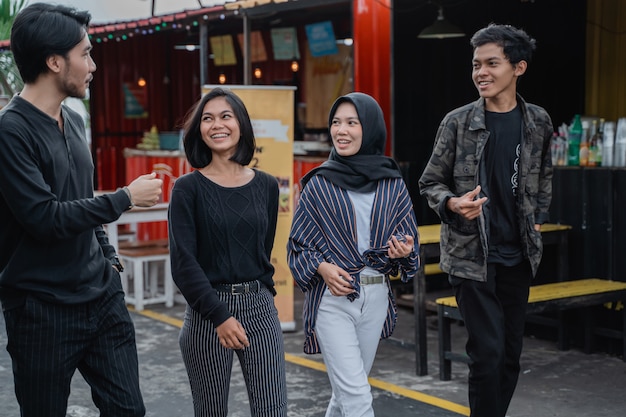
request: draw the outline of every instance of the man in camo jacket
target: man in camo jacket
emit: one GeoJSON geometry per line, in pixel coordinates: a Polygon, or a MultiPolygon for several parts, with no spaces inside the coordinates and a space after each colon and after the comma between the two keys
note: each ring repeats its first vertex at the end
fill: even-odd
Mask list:
{"type": "Polygon", "coordinates": [[[547,221],[551,194],[552,167],[549,148],[553,130],[551,119],[543,108],[525,102],[517,92],[517,81],[526,71],[536,42],[523,31],[510,26],[492,24],[475,33],[470,42],[474,49],[472,78],[480,96],[479,100],[449,112],[439,126],[432,155],[419,181],[420,191],[442,220],[440,268],[447,273],[468,332],[466,351],[471,360],[469,378],[469,399],[472,417],[504,417],[516,386],[519,373],[526,309],[531,279],[536,274],[542,255],[540,225],[547,221]]]}

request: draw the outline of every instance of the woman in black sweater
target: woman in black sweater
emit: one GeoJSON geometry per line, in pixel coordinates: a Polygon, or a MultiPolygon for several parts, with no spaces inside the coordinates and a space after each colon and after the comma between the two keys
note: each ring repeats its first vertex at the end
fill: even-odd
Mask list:
{"type": "Polygon", "coordinates": [[[191,385],[195,416],[226,416],[234,352],[238,356],[247,386],[252,416],[286,416],[287,405],[283,337],[273,298],[275,292],[273,278],[274,268],[270,261],[275,234],[278,210],[278,184],[275,178],[261,171],[247,167],[254,153],[255,142],[251,121],[243,102],[229,89],[215,88],[200,100],[185,126],[184,147],[188,161],[197,170],[177,179],[171,195],[169,213],[169,235],[173,279],[188,303],[179,342],[191,385]]]}
{"type": "Polygon", "coordinates": [[[196,170],[178,179],[173,189],[169,209],[169,234],[173,278],[188,304],[179,342],[191,386],[195,416],[226,416],[228,412],[228,394],[234,353],[238,356],[247,386],[252,416],[287,416],[287,401],[285,375],[285,358],[282,333],[274,300],[274,268],[270,261],[278,214],[278,183],[275,178],[263,172],[248,167],[256,148],[250,117],[241,99],[228,89],[215,88],[202,98],[186,123],[184,143],[187,159],[196,170]]]}

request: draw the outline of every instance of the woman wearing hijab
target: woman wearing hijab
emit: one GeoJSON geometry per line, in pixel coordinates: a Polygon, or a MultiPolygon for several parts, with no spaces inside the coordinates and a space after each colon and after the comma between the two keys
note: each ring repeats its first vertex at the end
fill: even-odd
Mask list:
{"type": "Polygon", "coordinates": [[[382,110],[374,98],[362,93],[351,93],[336,99],[329,114],[329,129],[333,146],[329,159],[302,179],[303,190],[295,213],[288,244],[288,260],[294,279],[305,295],[303,314],[305,335],[304,352],[309,354],[322,353],[333,392],[325,417],[373,416],[371,388],[368,379],[380,338],[389,337],[395,327],[396,309],[388,276],[399,274],[404,283],[413,278],[418,266],[418,230],[410,196],[395,161],[384,155],[386,131],[382,110]]]}

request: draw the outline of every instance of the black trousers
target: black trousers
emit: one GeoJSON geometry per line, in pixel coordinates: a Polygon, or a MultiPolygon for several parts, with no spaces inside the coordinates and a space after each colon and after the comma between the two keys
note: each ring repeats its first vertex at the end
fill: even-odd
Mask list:
{"type": "Polygon", "coordinates": [[[77,368],[91,388],[93,400],[102,417],[140,417],[145,415],[145,409],[139,387],[138,366],[134,326],[124,302],[124,295],[118,282],[100,299],[88,304],[72,305],[60,305],[43,302],[29,295],[24,305],[4,312],[8,339],[7,349],[12,359],[16,397],[20,406],[22,417],[65,417],[72,378],[77,368]]]}
{"type": "Polygon", "coordinates": [[[450,276],[450,281],[454,287],[456,299],[468,333],[466,351],[470,359],[469,371],[469,400],[472,417],[505,417],[518,380],[520,368],[520,358],[522,350],[526,310],[532,273],[528,262],[524,262],[516,266],[508,267],[497,264],[489,264],[487,282],[480,282],[450,276]]]}

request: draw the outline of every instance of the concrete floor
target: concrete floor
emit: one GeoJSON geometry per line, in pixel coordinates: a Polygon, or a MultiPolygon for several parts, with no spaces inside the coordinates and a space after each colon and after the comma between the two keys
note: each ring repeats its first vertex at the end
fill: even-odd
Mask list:
{"type": "MultiPolygon", "coordinates": [[[[522,360],[522,371],[519,384],[508,414],[511,417],[547,417],[551,416],[610,417],[626,415],[626,399],[623,393],[626,386],[626,364],[619,358],[600,353],[587,355],[576,349],[559,352],[554,342],[527,337],[522,360]]],[[[411,347],[413,343],[412,311],[401,307],[398,327],[392,339],[381,343],[371,375],[376,415],[382,417],[422,416],[431,417],[451,417],[468,414],[467,403],[467,370],[464,364],[454,363],[452,381],[439,381],[438,374],[436,316],[429,316],[429,375],[420,377],[415,376],[415,355],[411,347]]],[[[149,417],[193,416],[191,397],[185,370],[181,359],[177,340],[179,323],[185,306],[177,305],[169,310],[157,305],[141,313],[132,312],[136,325],[142,389],[149,417]]],[[[312,417],[323,416],[330,394],[330,387],[319,355],[303,355],[302,350],[303,337],[300,324],[301,294],[296,294],[295,307],[298,326],[295,331],[284,334],[287,354],[289,417],[312,417]]],[[[0,417],[19,417],[19,410],[14,396],[10,359],[5,349],[6,339],[3,318],[0,320],[0,417]]],[[[88,386],[78,373],[73,382],[67,415],[73,417],[94,417],[99,415],[92,403],[88,386]]],[[[250,417],[244,383],[235,360],[235,370],[231,386],[229,417],[250,417]]],[[[463,347],[464,327],[454,326],[453,339],[459,350],[463,347]]]]}

